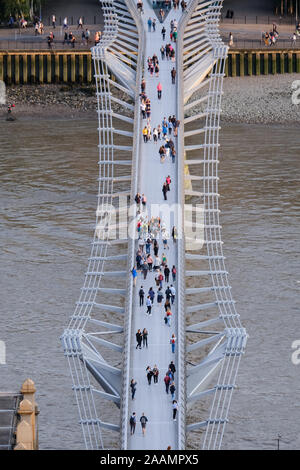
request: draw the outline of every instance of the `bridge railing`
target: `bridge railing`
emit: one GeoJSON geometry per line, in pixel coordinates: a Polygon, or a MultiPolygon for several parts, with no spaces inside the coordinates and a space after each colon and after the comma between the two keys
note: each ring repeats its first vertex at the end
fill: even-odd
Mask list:
{"type": "MultiPolygon", "coordinates": [[[[133,281],[131,273],[131,269],[135,264],[135,239],[129,235],[128,250],[128,264],[127,268],[128,272],[127,291],[127,295],[125,307],[124,334],[123,361],[122,390],[120,422],[120,433],[121,449],[127,449],[128,445],[127,439],[128,433],[128,421],[129,411],[128,407],[129,397],[129,380],[131,353],[131,340],[132,326],[133,304],[133,281]]],[[[138,191],[138,157],[140,153],[141,118],[140,117],[139,88],[142,77],[145,46],[146,41],[145,36],[145,31],[142,22],[141,14],[137,11],[135,2],[132,0],[125,0],[128,8],[137,26],[139,34],[139,44],[138,59],[136,77],[136,90],[135,105],[134,130],[132,158],[131,196],[131,204],[134,199],[138,191]]]]}

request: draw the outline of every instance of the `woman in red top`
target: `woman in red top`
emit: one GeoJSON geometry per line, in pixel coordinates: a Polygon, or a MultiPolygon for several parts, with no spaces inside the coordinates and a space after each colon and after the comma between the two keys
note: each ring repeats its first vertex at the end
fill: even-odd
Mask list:
{"type": "Polygon", "coordinates": [[[168,191],[170,191],[170,189],[171,179],[169,175],[168,175],[166,179],[167,187],[168,191]]]}

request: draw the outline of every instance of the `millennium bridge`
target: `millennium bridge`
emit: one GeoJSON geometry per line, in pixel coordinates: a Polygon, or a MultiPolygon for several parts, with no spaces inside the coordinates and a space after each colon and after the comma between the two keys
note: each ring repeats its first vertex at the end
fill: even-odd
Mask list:
{"type": "Polygon", "coordinates": [[[119,432],[119,448],[124,449],[185,449],[193,432],[201,449],[220,449],[229,416],[229,411],[241,358],[245,350],[247,334],[240,321],[232,295],[223,255],[218,190],[219,136],[223,78],[228,49],[222,42],[218,30],[223,1],[189,0],[186,7],[166,10],[162,23],[151,1],[145,0],[142,13],[133,0],[106,0],[101,2],[105,21],[105,27],[99,43],[92,48],[98,103],[99,135],[99,188],[95,232],[83,286],[73,315],[61,339],[70,370],[86,449],[103,449],[105,432],[119,432]],[[170,116],[176,118],[177,126],[156,142],[154,136],[145,144],[142,130],[148,125],[152,130],[170,116]],[[164,301],[158,304],[156,279],[160,271],[163,275],[166,262],[170,269],[176,266],[176,276],[161,280],[164,301]],[[109,402],[117,407],[119,419],[115,424],[102,419],[101,412],[109,402]],[[142,285],[147,299],[150,286],[155,292],[151,313],[146,314],[146,305],[140,306],[139,293],[142,285]],[[145,93],[151,104],[151,114],[147,119],[141,113],[141,83],[144,78],[146,82],[145,93]],[[173,396],[166,392],[164,378],[172,360],[176,368],[175,374],[170,376],[175,385],[173,396]],[[146,270],[137,265],[137,253],[145,254],[145,247],[153,260],[153,269],[146,270]],[[165,324],[165,292],[172,283],[174,289],[170,304],[171,320],[165,324]],[[148,347],[137,348],[136,332],[146,327],[148,333],[148,347]],[[147,384],[147,366],[159,368],[158,383],[147,384]],[[161,56],[161,45],[171,44],[176,53],[171,60],[161,56]],[[167,143],[167,138],[173,142],[173,161],[169,153],[159,156],[158,150],[167,143]],[[159,70],[151,74],[148,69],[148,57],[158,57],[159,70]],[[167,176],[171,179],[170,190],[164,200],[162,188],[167,176]],[[136,412],[136,431],[130,434],[130,418],[136,412]],[[147,418],[146,434],[142,433],[140,421],[143,412],[147,418]],[[137,193],[146,195],[146,204],[135,203],[137,193]],[[177,35],[177,41],[170,40],[170,20],[177,35]],[[154,238],[157,242],[159,264],[153,253],[154,238]],[[132,379],[137,383],[133,401],[130,386],[132,379]],[[156,27],[148,26],[148,18],[157,18],[156,27]],[[173,398],[178,409],[175,420],[172,413],[173,398]],[[157,87],[160,82],[163,96],[158,100],[157,87]],[[177,75],[171,83],[171,71],[174,67],[177,75]],[[167,29],[164,42],[161,32],[163,25],[167,29]],[[175,338],[175,350],[172,351],[171,337],[175,338]],[[149,237],[152,244],[143,246],[149,237]]]}

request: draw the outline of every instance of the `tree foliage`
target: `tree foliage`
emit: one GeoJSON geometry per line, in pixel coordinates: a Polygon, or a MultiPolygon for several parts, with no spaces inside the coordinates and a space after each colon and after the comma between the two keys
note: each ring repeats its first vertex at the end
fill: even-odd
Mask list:
{"type": "Polygon", "coordinates": [[[35,1],[29,0],[0,0],[0,21],[4,22],[8,20],[11,15],[15,18],[23,17],[27,19],[31,17],[34,12],[38,10],[40,3],[43,4],[43,0],[33,0],[35,1]]]}

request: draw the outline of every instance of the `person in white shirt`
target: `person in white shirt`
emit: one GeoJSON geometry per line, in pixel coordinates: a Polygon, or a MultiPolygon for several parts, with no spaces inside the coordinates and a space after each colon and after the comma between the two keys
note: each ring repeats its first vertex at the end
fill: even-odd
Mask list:
{"type": "Polygon", "coordinates": [[[176,294],[176,290],[174,286],[172,284],[170,287],[171,295],[171,299],[173,305],[174,303],[176,294]]]}

